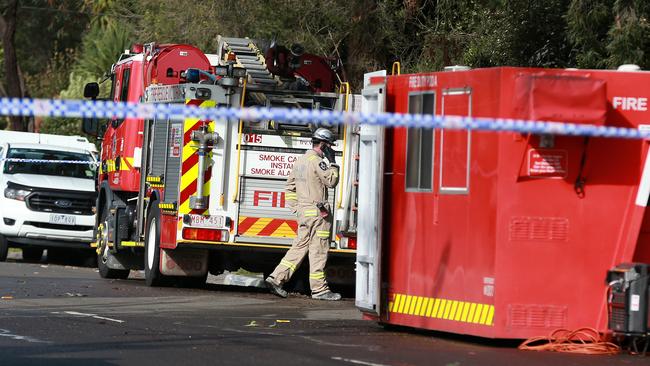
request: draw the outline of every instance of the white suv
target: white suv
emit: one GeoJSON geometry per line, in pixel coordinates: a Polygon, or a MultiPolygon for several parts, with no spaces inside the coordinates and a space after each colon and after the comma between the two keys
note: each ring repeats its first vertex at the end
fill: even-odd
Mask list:
{"type": "Polygon", "coordinates": [[[0,261],[6,260],[8,247],[21,247],[23,251],[23,258],[27,260],[39,260],[45,248],[61,247],[66,248],[89,248],[93,238],[93,229],[95,221],[94,210],[96,197],[95,170],[95,158],[89,150],[73,146],[68,147],[29,143],[0,143],[0,261]],[[88,161],[92,164],[76,164],[56,162],[47,163],[46,160],[88,161]]]}

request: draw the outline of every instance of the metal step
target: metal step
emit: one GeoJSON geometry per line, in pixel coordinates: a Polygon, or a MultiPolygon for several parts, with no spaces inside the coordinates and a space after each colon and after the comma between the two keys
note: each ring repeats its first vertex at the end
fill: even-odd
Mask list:
{"type": "Polygon", "coordinates": [[[224,37],[223,40],[230,45],[235,46],[241,46],[248,47],[248,45],[253,42],[249,38],[244,38],[224,37]]]}
{"type": "Polygon", "coordinates": [[[260,56],[256,55],[255,56],[243,55],[236,55],[242,60],[244,60],[256,62],[260,62],[262,61],[260,56]]]}

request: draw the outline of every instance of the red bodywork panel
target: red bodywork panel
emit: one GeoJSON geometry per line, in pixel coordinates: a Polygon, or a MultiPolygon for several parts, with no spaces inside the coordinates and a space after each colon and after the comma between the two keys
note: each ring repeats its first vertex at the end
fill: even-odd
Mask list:
{"type": "Polygon", "coordinates": [[[314,93],[325,92],[336,92],[337,79],[336,72],[331,65],[335,63],[335,60],[322,57],[313,54],[303,53],[296,55],[292,54],[290,50],[283,46],[278,45],[274,45],[265,52],[265,61],[267,68],[272,74],[285,78],[293,79],[295,76],[299,76],[309,82],[309,90],[314,93]]]}
{"type": "Polygon", "coordinates": [[[179,221],[176,217],[176,215],[164,214],[161,217],[161,234],[160,247],[166,249],[175,249],[177,246],[177,237],[178,223],[179,221]]]}
{"type": "MultiPolygon", "coordinates": [[[[407,190],[407,128],[396,128],[387,132],[384,198],[383,281],[388,286],[380,321],[387,323],[494,338],[524,338],[546,334],[557,328],[591,327],[607,332],[606,289],[606,271],[621,262],[650,262],[650,215],[644,215],[648,192],[638,193],[648,148],[646,141],[617,139],[556,136],[550,139],[508,132],[434,130],[431,189],[407,190]]],[[[585,70],[551,70],[508,68],[494,68],[467,71],[395,76],[386,77],[387,112],[409,113],[409,95],[435,91],[434,114],[503,118],[525,118],[635,128],[650,120],[647,110],[647,99],[650,95],[650,73],[585,70]]]]}
{"type": "MultiPolygon", "coordinates": [[[[139,102],[144,93],[145,88],[151,84],[181,84],[180,72],[189,68],[210,69],[210,64],[204,53],[192,45],[156,45],[153,50],[149,50],[144,54],[137,54],[117,63],[114,67],[113,93],[112,97],[114,101],[139,102]]],[[[122,121],[114,121],[109,124],[102,143],[102,168],[99,178],[100,182],[107,180],[112,191],[138,193],[140,180],[140,170],[133,167],[138,163],[134,161],[135,149],[141,149],[142,145],[144,123],[142,119],[128,118],[122,121]]]]}

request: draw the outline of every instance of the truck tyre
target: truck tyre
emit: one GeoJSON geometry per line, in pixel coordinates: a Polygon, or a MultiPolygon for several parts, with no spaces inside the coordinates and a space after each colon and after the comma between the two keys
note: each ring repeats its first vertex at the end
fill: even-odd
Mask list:
{"type": "Polygon", "coordinates": [[[7,238],[2,235],[0,235],[0,262],[2,262],[6,261],[8,254],[8,248],[9,250],[7,238]]]}
{"type": "Polygon", "coordinates": [[[110,255],[112,255],[108,246],[108,232],[107,228],[108,222],[107,218],[108,214],[108,207],[104,206],[102,209],[100,216],[99,225],[97,229],[97,235],[96,239],[97,245],[97,265],[99,272],[101,278],[112,279],[125,279],[129,277],[130,270],[116,269],[109,268],[107,264],[110,255]]]}
{"type": "Polygon", "coordinates": [[[43,253],[43,249],[41,248],[23,248],[22,251],[22,256],[24,261],[37,262],[41,260],[43,253]]]}
{"type": "Polygon", "coordinates": [[[161,234],[160,215],[160,210],[158,206],[159,202],[156,200],[151,203],[151,207],[147,216],[145,236],[145,257],[144,261],[145,273],[145,281],[147,286],[160,286],[165,284],[167,278],[160,271],[160,240],[161,234]]]}

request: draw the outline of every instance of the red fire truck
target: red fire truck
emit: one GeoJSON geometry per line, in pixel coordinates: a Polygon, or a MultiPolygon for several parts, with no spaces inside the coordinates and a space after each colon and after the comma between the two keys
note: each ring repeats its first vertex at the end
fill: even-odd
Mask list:
{"type": "MultiPolygon", "coordinates": [[[[296,158],[310,148],[311,134],[318,126],[310,124],[286,124],[280,121],[221,121],[158,119],[144,120],[109,121],[102,145],[102,165],[98,206],[97,241],[100,275],[106,278],[127,278],[130,270],[144,268],[147,285],[156,285],[185,277],[184,282],[203,283],[208,272],[216,273],[242,268],[256,272],[270,272],[290,245],[297,232],[295,217],[285,205],[284,184],[296,158]]],[[[113,67],[113,99],[117,101],[140,101],[146,103],[181,103],[201,107],[279,106],[294,108],[342,110],[355,108],[354,98],[343,83],[342,91],[329,89],[339,84],[335,72],[337,64],[331,60],[304,53],[296,46],[291,51],[272,44],[265,53],[249,39],[219,37],[216,54],[205,55],[198,49],[186,45],[148,46],[141,52],[126,56],[113,67]],[[270,72],[268,67],[281,73],[281,77],[270,72]]],[[[340,140],[338,151],[343,166],[342,185],[330,192],[337,225],[332,234],[330,276],[333,282],[352,284],[355,253],[355,184],[356,171],[355,130],[338,127],[330,127],[340,140]]]]}
{"type": "MultiPolygon", "coordinates": [[[[359,229],[356,303],[367,317],[384,323],[492,338],[521,338],[549,334],[553,329],[591,327],[606,333],[610,327],[636,313],[647,322],[647,289],[617,304],[611,295],[612,287],[622,281],[609,282],[610,297],[605,279],[609,269],[620,268],[611,273],[623,273],[627,263],[650,263],[650,216],[646,209],[650,192],[650,161],[647,141],[625,139],[420,128],[385,129],[373,126],[361,127],[359,183],[366,188],[359,195],[359,229]]],[[[590,125],[649,129],[650,74],[642,71],[556,70],[507,67],[471,70],[457,66],[453,71],[391,76],[368,75],[362,103],[362,111],[555,121],[590,125]]]]}

